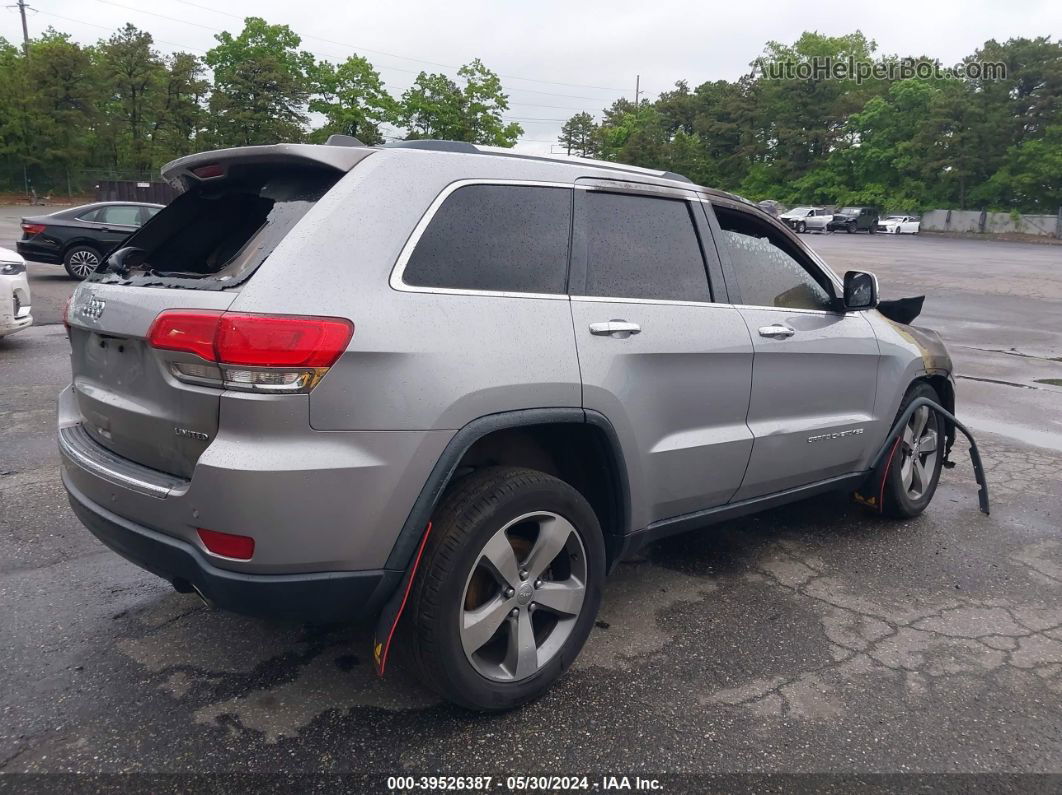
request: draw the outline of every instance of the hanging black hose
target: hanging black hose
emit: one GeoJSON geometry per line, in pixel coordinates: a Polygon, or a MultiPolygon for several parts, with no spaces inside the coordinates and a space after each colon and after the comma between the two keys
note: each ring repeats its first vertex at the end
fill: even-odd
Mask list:
{"type": "MultiPolygon", "coordinates": [[[[900,437],[906,424],[917,409],[925,405],[937,413],[954,429],[961,431],[968,440],[970,457],[976,480],[979,487],[978,497],[980,511],[988,515],[990,511],[988,489],[977,445],[970,431],[952,414],[935,401],[925,397],[918,397],[913,400],[895,422],[881,447],[872,459],[870,466],[871,471],[876,472],[900,437]]],[[[949,433],[944,453],[943,466],[950,468],[954,464],[948,460],[955,433],[949,433]]],[[[882,479],[887,476],[887,470],[881,474],[882,479]]]]}

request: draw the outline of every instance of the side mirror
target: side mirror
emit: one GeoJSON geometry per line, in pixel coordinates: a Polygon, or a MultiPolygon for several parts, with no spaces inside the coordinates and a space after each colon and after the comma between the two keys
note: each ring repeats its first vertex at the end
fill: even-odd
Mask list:
{"type": "Polygon", "coordinates": [[[843,300],[845,310],[861,310],[874,308],[878,303],[878,286],[876,276],[867,272],[849,271],[844,275],[843,300]]]}

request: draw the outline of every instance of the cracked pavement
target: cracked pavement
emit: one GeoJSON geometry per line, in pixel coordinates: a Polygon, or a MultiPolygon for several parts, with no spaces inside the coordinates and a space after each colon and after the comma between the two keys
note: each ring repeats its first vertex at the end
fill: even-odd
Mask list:
{"type": "MultiPolygon", "coordinates": [[[[0,351],[0,624],[4,639],[0,684],[0,772],[123,771],[352,772],[364,777],[363,791],[380,791],[387,774],[434,774],[765,772],[1062,772],[1062,452],[1051,444],[1060,391],[959,380],[959,415],[1022,424],[1039,446],[985,428],[977,430],[992,496],[992,516],[980,515],[966,451],[960,442],[928,513],[908,523],[882,520],[837,494],[659,542],[620,566],[608,583],[597,627],[569,674],[544,698],[515,713],[482,718],[443,704],[411,678],[399,647],[387,679],[372,675],[368,629],[274,623],[214,612],[102,548],[72,517],[57,477],[52,400],[69,375],[62,327],[47,324],[10,338],[0,351]]],[[[1026,358],[1005,353],[1011,346],[1037,354],[1033,375],[1061,372],[1059,339],[1025,338],[1021,317],[988,344],[944,303],[938,319],[963,373],[1025,384],[1031,376],[1018,368],[995,374],[985,359],[965,360],[956,345],[1004,350],[976,353],[1021,368],[1026,358]]],[[[925,275],[905,266],[908,251],[934,252],[939,241],[847,239],[811,239],[840,270],[847,252],[867,252],[887,288],[909,273],[914,288],[925,275]]],[[[1049,316],[1062,301],[1061,287],[1040,300],[1049,316]]],[[[1016,249],[983,242],[986,257],[1016,249]]]]}

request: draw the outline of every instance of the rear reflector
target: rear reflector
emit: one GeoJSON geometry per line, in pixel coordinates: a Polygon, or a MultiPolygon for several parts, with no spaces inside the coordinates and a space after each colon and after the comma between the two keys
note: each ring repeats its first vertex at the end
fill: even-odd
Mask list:
{"type": "Polygon", "coordinates": [[[200,365],[178,362],[171,363],[171,373],[180,380],[255,391],[280,392],[304,392],[310,390],[346,349],[354,330],[353,323],[343,318],[287,315],[263,315],[205,310],[165,310],[156,317],[148,334],[148,342],[153,348],[194,354],[204,360],[222,365],[209,370],[200,365]]]}
{"type": "Polygon", "coordinates": [[[254,555],[255,541],[252,537],[215,531],[201,528],[197,528],[198,535],[207,549],[214,554],[229,558],[244,560],[250,560],[254,555]]]}

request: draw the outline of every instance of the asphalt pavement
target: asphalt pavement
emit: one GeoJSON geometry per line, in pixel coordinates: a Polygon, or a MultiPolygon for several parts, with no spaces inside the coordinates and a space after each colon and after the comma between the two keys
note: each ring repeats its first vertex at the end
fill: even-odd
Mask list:
{"type": "Polygon", "coordinates": [[[363,791],[383,791],[391,774],[636,774],[752,772],[1062,772],[1062,424],[1058,421],[1062,373],[1062,247],[922,237],[815,235],[807,239],[838,272],[854,267],[877,272],[885,296],[928,295],[921,323],[943,331],[959,370],[959,416],[977,429],[992,492],[992,516],[980,515],[964,446],[925,515],[909,523],[879,520],[841,496],[820,498],[662,542],[622,566],[608,584],[599,623],[571,672],[543,699],[507,716],[474,716],[440,702],[411,679],[401,658],[383,681],[372,674],[368,629],[271,623],[215,612],[107,551],[73,518],[58,479],[53,398],[69,379],[66,342],[58,313],[72,285],[57,266],[30,265],[37,326],[0,342],[0,622],[4,639],[0,683],[0,772],[355,773],[363,791]]]}

